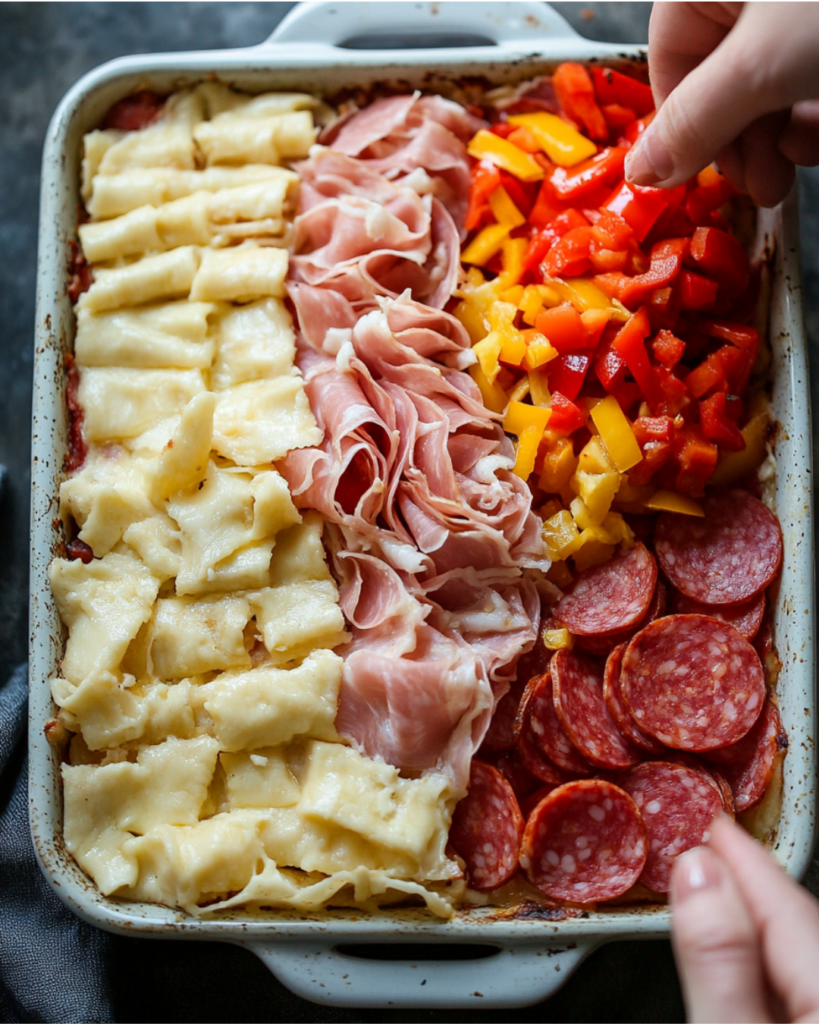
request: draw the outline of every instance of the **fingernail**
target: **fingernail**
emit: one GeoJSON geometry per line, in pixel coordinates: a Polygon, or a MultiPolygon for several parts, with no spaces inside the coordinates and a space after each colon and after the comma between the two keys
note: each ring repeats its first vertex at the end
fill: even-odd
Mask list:
{"type": "Polygon", "coordinates": [[[722,880],[722,871],[718,858],[709,850],[699,847],[687,851],[678,857],[674,867],[673,880],[673,894],[675,903],[679,903],[699,892],[719,885],[722,880]]]}
{"type": "Polygon", "coordinates": [[[656,185],[670,177],[674,169],[673,161],[657,132],[650,127],[643,134],[626,156],[625,165],[625,176],[629,182],[642,186],[656,185]]]}

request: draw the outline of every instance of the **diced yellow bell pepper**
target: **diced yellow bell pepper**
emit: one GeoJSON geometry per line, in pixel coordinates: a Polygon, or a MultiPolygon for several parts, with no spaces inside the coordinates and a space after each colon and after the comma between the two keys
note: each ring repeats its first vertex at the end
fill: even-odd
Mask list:
{"type": "Polygon", "coordinates": [[[490,383],[494,383],[500,371],[499,356],[505,340],[498,331],[493,331],[472,347],[484,374],[490,383]]]}
{"type": "Polygon", "coordinates": [[[551,406],[551,396],[548,385],[548,378],[546,373],[540,369],[528,370],[528,375],[530,386],[530,393],[533,404],[539,406],[547,408],[551,406]]]}
{"type": "Polygon", "coordinates": [[[537,160],[507,140],[485,129],[480,129],[467,146],[467,152],[478,160],[487,160],[523,181],[537,181],[545,178],[545,172],[537,160]]]}
{"type": "Polygon", "coordinates": [[[599,437],[592,437],[581,451],[578,458],[578,470],[587,473],[614,473],[616,468],[610,458],[599,437]]]}
{"type": "Polygon", "coordinates": [[[575,497],[570,504],[570,511],[575,522],[580,530],[586,530],[597,525],[590,518],[588,509],[581,497],[575,497]]]}
{"type": "MultiPolygon", "coordinates": [[[[514,473],[522,479],[527,480],[533,471],[543,430],[534,424],[524,428],[520,433],[516,449],[516,461],[513,469],[514,473]]],[[[513,405],[522,403],[509,403],[513,405]]]]}
{"type": "Polygon", "coordinates": [[[558,352],[543,334],[538,334],[528,339],[526,353],[520,365],[527,371],[533,371],[543,366],[558,356],[558,352]]]}
{"type": "Polygon", "coordinates": [[[573,579],[571,572],[565,561],[554,561],[549,569],[546,573],[547,580],[562,589],[566,589],[572,583],[573,579]]]}
{"type": "Polygon", "coordinates": [[[502,247],[509,233],[510,229],[508,225],[500,224],[494,224],[483,228],[467,247],[461,255],[462,262],[485,266],[489,261],[502,247]]]}
{"type": "Polygon", "coordinates": [[[524,430],[534,427],[538,429],[541,437],[551,415],[551,410],[519,402],[510,402],[503,423],[503,427],[505,431],[520,437],[524,430]]]}
{"type": "Polygon", "coordinates": [[[562,291],[564,300],[570,302],[580,313],[593,309],[605,310],[611,308],[612,300],[588,278],[570,278],[551,282],[556,291],[562,291]]]}
{"type": "Polygon", "coordinates": [[[515,336],[504,338],[503,344],[499,356],[499,360],[508,365],[520,367],[527,353],[527,348],[526,341],[518,331],[515,336]]]}
{"type": "Polygon", "coordinates": [[[558,629],[551,629],[543,630],[542,635],[544,646],[549,650],[557,650],[571,648],[573,645],[573,639],[569,630],[565,627],[558,629]]]}
{"type": "Polygon", "coordinates": [[[769,418],[767,412],[761,412],[751,418],[741,432],[746,445],[743,450],[723,454],[709,483],[718,486],[724,486],[735,482],[747,474],[753,472],[764,460],[767,454],[766,441],[769,418]]]}
{"type": "Polygon", "coordinates": [[[543,522],[542,535],[549,557],[554,561],[563,560],[573,554],[581,545],[580,535],[570,513],[565,509],[543,522]]]}
{"type": "Polygon", "coordinates": [[[614,396],[609,395],[591,409],[591,418],[597,427],[603,443],[613,463],[620,472],[625,472],[641,461],[643,457],[631,425],[614,396]]]}
{"type": "Polygon", "coordinates": [[[622,545],[626,548],[634,547],[635,539],[634,534],[630,527],[619,513],[609,512],[597,530],[598,539],[607,544],[622,545]]]}
{"type": "Polygon", "coordinates": [[[499,297],[501,301],[513,304],[520,309],[519,304],[523,297],[525,290],[524,286],[517,284],[519,285],[514,285],[501,293],[499,297]]]}
{"type": "Polygon", "coordinates": [[[469,373],[479,389],[485,406],[492,411],[498,413],[504,413],[507,403],[507,397],[503,389],[489,380],[482,370],[480,363],[469,366],[469,373]]]}
{"type": "Polygon", "coordinates": [[[553,498],[544,503],[541,507],[537,509],[537,514],[544,520],[548,519],[564,510],[560,500],[553,498]]]}
{"type": "Polygon", "coordinates": [[[550,160],[562,167],[571,167],[592,156],[598,151],[596,145],[574,128],[556,115],[546,112],[533,113],[509,116],[509,120],[511,124],[529,129],[543,148],[550,160]]]}
{"type": "MultiPolygon", "coordinates": [[[[573,556],[576,569],[582,571],[595,565],[601,564],[611,559],[616,549],[615,545],[607,544],[602,542],[593,536],[590,536],[588,541],[584,543],[573,556]]],[[[583,531],[588,534],[592,531],[583,531]]]]}
{"type": "Polygon", "coordinates": [[[509,401],[515,401],[522,402],[529,392],[529,384],[528,377],[524,376],[517,383],[509,395],[509,401]]]}
{"type": "Polygon", "coordinates": [[[528,285],[524,288],[522,297],[518,303],[518,308],[521,310],[524,322],[533,327],[537,317],[544,308],[550,308],[559,304],[562,299],[555,289],[547,285],[528,285]]]}
{"type": "Polygon", "coordinates": [[[517,208],[506,190],[503,186],[499,186],[489,195],[489,206],[497,222],[506,225],[511,228],[518,227],[526,222],[526,218],[517,208]]]}
{"type": "Polygon", "coordinates": [[[690,515],[697,517],[704,517],[705,513],[699,503],[684,495],[675,492],[664,490],[658,490],[645,502],[645,506],[654,511],[667,511],[690,515]]]}
{"type": "Polygon", "coordinates": [[[559,437],[546,453],[544,457],[539,483],[540,489],[547,494],[562,494],[567,488],[571,479],[577,468],[578,460],[573,451],[572,441],[565,437],[559,437]]]}
{"type": "Polygon", "coordinates": [[[588,511],[590,521],[596,525],[601,524],[610,509],[614,496],[619,488],[621,475],[617,472],[611,473],[588,473],[578,470],[570,481],[570,486],[583,500],[588,511]]]}
{"type": "Polygon", "coordinates": [[[486,312],[486,318],[491,328],[510,338],[515,336],[519,333],[513,324],[517,313],[517,308],[514,304],[498,300],[488,305],[486,312]]]}
{"type": "Polygon", "coordinates": [[[505,240],[502,247],[503,255],[503,268],[499,278],[504,288],[509,288],[518,283],[523,274],[523,260],[528,244],[525,238],[510,238],[505,240]]]}

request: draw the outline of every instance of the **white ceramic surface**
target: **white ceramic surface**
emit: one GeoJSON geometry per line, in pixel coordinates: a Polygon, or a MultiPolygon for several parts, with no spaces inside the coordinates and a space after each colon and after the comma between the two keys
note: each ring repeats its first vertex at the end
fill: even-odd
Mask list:
{"type": "MultiPolygon", "coordinates": [[[[44,152],[39,249],[33,427],[30,642],[30,814],[34,843],[49,884],[72,910],[101,928],[133,935],[230,941],[250,947],[288,987],[307,999],[335,1005],[433,1007],[525,1005],[550,995],[594,948],[609,940],[665,937],[670,922],[665,908],[617,908],[566,921],[522,917],[503,919],[484,909],[461,914],[448,923],[412,910],[369,916],[351,911],[320,915],[232,913],[198,920],[167,908],[103,898],[67,854],[62,843],[59,767],[42,730],[53,711],[47,681],[62,654],[63,634],[48,584],[47,568],[60,537],[54,523],[66,444],[63,356],[73,342],[73,312],[65,292],[68,240],[74,236],[82,135],[97,124],[111,104],[141,86],[168,92],[214,74],[233,86],[255,92],[280,88],[331,93],[341,87],[397,79],[411,86],[434,88],[466,74],[481,74],[493,82],[518,81],[549,70],[562,59],[638,58],[641,49],[582,40],[550,7],[539,3],[305,3],[292,10],[265,44],[244,50],[134,56],[113,61],[86,75],[64,98],[50,125],[44,152]],[[358,50],[341,48],[345,40],[370,34],[462,34],[467,31],[494,40],[496,45],[446,49],[358,50]],[[430,955],[387,962],[349,955],[347,944],[426,944],[430,955]],[[442,943],[488,946],[488,959],[437,960],[442,943]]],[[[777,243],[770,331],[775,343],[773,409],[783,428],[778,443],[778,509],[785,540],[785,563],[775,622],[783,669],[779,686],[783,720],[790,736],[781,824],[774,854],[793,876],[802,876],[810,861],[815,832],[815,748],[813,554],[809,394],[794,201],[760,218],[761,239],[777,243]]]]}

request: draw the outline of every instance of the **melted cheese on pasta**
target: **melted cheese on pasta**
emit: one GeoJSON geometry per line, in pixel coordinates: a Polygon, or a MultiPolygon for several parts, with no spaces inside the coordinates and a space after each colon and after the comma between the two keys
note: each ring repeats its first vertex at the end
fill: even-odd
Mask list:
{"type": "Polygon", "coordinates": [[[273,463],[291,450],[322,441],[295,362],[295,334],[283,300],[289,230],[298,178],[281,162],[304,157],[315,140],[313,97],[301,94],[242,95],[211,82],[170,97],[159,122],[137,132],[95,131],[85,137],[82,194],[92,219],[78,231],[95,279],[77,305],[76,357],[88,459],[60,488],[61,516],[93,553],[90,563],[57,557],[50,567],[52,588],[68,637],[60,674],[50,682],[62,722],[73,735],[63,770],[66,846],[103,892],[205,912],[241,905],[316,910],[329,903],[374,908],[386,900],[420,896],[434,912],[446,916],[463,885],[459,868],[444,852],[454,797],[443,773],[410,780],[342,743],[334,727],[343,662],[336,650],[349,639],[322,545],[323,518],[316,512],[300,514],[273,463]]]}

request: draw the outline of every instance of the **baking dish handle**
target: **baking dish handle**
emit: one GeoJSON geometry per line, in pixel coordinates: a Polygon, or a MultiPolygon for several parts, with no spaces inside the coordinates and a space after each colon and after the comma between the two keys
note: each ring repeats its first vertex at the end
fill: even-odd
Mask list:
{"type": "Polygon", "coordinates": [[[580,38],[567,21],[547,3],[522,1],[497,3],[475,2],[429,2],[351,3],[328,0],[310,0],[296,5],[279,24],[264,45],[286,43],[306,43],[338,47],[351,39],[377,35],[394,35],[399,46],[402,36],[463,36],[467,33],[490,40],[492,44],[517,50],[538,45],[547,37],[551,43],[560,38],[574,40],[580,38]]]}
{"type": "MultiPolygon", "coordinates": [[[[595,943],[571,942],[532,945],[517,944],[500,947],[492,944],[470,944],[467,950],[481,952],[480,959],[422,959],[365,958],[359,953],[352,955],[341,948],[315,943],[269,943],[240,942],[257,955],[280,982],[300,997],[318,1003],[335,1006],[416,1008],[509,1007],[530,1005],[552,995],[596,947],[595,943]]],[[[430,949],[448,951],[452,948],[437,944],[430,949]]]]}

